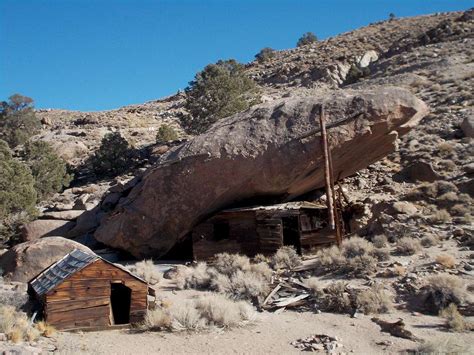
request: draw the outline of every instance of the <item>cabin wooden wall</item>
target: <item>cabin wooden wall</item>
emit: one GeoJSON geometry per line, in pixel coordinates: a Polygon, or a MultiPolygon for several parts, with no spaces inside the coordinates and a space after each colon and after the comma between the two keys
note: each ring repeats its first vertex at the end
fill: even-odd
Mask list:
{"type": "Polygon", "coordinates": [[[308,209],[309,210],[302,210],[300,214],[300,237],[301,247],[303,251],[307,251],[313,249],[329,245],[336,242],[334,231],[330,231],[327,227],[327,211],[316,209],[312,210],[308,209]]]}
{"type": "Polygon", "coordinates": [[[110,299],[112,282],[121,282],[131,290],[130,321],[134,322],[141,321],[146,314],[147,306],[148,285],[140,281],[124,271],[104,261],[99,259],[71,276],[64,281],[55,288],[46,294],[44,309],[47,322],[60,329],[68,329],[111,325],[111,310],[110,299]]]}
{"type": "Polygon", "coordinates": [[[213,218],[195,227],[192,232],[193,244],[193,252],[195,260],[206,260],[212,258],[215,254],[224,252],[231,253],[238,253],[246,255],[253,256],[259,252],[258,249],[259,247],[256,228],[255,213],[252,211],[250,212],[226,214],[217,218],[213,218]],[[219,223],[224,222],[229,223],[229,237],[221,240],[214,239],[214,223],[219,223]]]}

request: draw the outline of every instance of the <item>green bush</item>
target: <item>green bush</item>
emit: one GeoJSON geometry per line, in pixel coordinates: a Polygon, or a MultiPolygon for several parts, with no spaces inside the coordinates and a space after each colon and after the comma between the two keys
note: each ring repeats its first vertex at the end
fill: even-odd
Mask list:
{"type": "Polygon", "coordinates": [[[35,205],[37,198],[37,194],[34,186],[35,182],[30,170],[25,164],[13,157],[12,153],[5,141],[0,140],[0,245],[5,245],[17,234],[19,226],[36,214],[35,205]]]}
{"type": "Polygon", "coordinates": [[[95,174],[99,176],[116,176],[128,170],[133,161],[132,156],[132,150],[127,140],[121,136],[120,132],[113,132],[105,135],[102,140],[99,148],[91,158],[92,167],[95,174]]]}
{"type": "Polygon", "coordinates": [[[255,55],[255,59],[256,58],[258,62],[264,62],[274,57],[275,55],[275,50],[271,48],[267,47],[262,49],[261,48],[260,52],[255,55]]]}
{"type": "Polygon", "coordinates": [[[224,61],[219,61],[215,64],[207,65],[204,70],[196,74],[195,79],[191,81],[185,91],[187,95],[185,105],[188,114],[181,116],[181,122],[183,127],[188,133],[197,134],[203,133],[215,122],[222,118],[244,110],[248,108],[256,102],[257,87],[253,80],[246,76],[243,66],[234,60],[228,60],[224,61]]]}
{"type": "Polygon", "coordinates": [[[314,33],[310,32],[308,32],[304,34],[300,37],[297,43],[297,47],[300,47],[305,46],[309,44],[314,43],[318,41],[317,37],[314,33]]]}
{"type": "Polygon", "coordinates": [[[350,69],[345,79],[345,80],[344,84],[349,85],[347,84],[352,84],[357,82],[362,78],[367,76],[370,75],[370,69],[367,67],[363,68],[359,68],[356,64],[353,64],[350,69]]]}
{"type": "Polygon", "coordinates": [[[0,138],[6,142],[12,148],[25,143],[32,135],[36,134],[41,126],[39,119],[35,115],[32,99],[18,94],[16,94],[9,97],[9,101],[0,102],[0,138]]]}
{"type": "Polygon", "coordinates": [[[174,140],[178,139],[178,134],[174,128],[169,125],[165,124],[164,124],[159,127],[156,137],[156,142],[159,143],[166,143],[170,141],[174,141],[174,140]]]}
{"type": "Polygon", "coordinates": [[[30,168],[35,181],[35,186],[38,196],[38,200],[41,200],[53,193],[61,191],[63,187],[67,187],[72,180],[72,176],[68,172],[67,166],[66,162],[59,157],[56,154],[48,143],[43,141],[37,141],[35,142],[26,142],[22,156],[25,162],[30,168]]]}

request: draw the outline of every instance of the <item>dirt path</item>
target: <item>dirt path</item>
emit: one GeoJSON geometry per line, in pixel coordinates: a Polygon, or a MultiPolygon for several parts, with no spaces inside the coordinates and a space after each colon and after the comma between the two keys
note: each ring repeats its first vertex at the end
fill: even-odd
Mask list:
{"type": "MultiPolygon", "coordinates": [[[[261,314],[255,324],[247,327],[233,330],[202,333],[170,333],[166,332],[148,333],[132,333],[128,331],[108,331],[77,334],[65,333],[58,335],[58,346],[62,354],[82,353],[97,354],[235,354],[261,354],[266,353],[283,354],[300,353],[289,343],[297,339],[319,333],[337,336],[344,347],[340,350],[347,353],[366,354],[396,353],[408,349],[414,349],[419,345],[415,342],[393,337],[380,331],[378,326],[371,321],[369,316],[362,315],[352,319],[350,316],[325,313],[320,314],[285,312],[279,315],[267,313],[261,314]],[[377,345],[383,343],[392,345],[377,345]]],[[[394,321],[403,316],[408,326],[418,337],[428,340],[438,340],[442,338],[452,337],[465,344],[474,344],[474,334],[456,334],[439,331],[440,318],[427,316],[411,316],[406,313],[394,312],[381,318],[394,321]]]]}

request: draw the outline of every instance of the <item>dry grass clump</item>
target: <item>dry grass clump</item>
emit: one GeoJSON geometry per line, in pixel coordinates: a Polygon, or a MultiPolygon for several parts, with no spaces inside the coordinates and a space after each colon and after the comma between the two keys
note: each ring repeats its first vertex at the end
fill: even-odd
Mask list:
{"type": "Polygon", "coordinates": [[[157,270],[152,260],[144,260],[132,265],[127,266],[128,270],[144,280],[149,284],[154,285],[158,283],[162,278],[162,273],[157,270]]]}
{"type": "Polygon", "coordinates": [[[470,350],[468,345],[457,343],[454,338],[448,338],[440,340],[422,343],[414,353],[416,355],[457,355],[468,354],[470,350]]]}
{"type": "Polygon", "coordinates": [[[172,306],[169,310],[159,309],[149,311],[141,327],[146,330],[157,331],[161,330],[178,331],[186,330],[191,331],[197,331],[207,329],[212,327],[229,328],[241,326],[250,321],[255,319],[256,314],[252,307],[247,303],[243,301],[234,301],[221,294],[210,293],[196,299],[177,306],[172,306]]]}
{"type": "Polygon", "coordinates": [[[386,236],[384,235],[377,235],[372,238],[372,242],[375,248],[385,248],[388,244],[388,240],[386,236]]]}
{"type": "Polygon", "coordinates": [[[275,270],[282,269],[291,269],[300,265],[301,265],[301,258],[293,247],[289,246],[284,246],[279,248],[277,252],[274,255],[271,260],[271,265],[275,270]]]}
{"type": "Polygon", "coordinates": [[[456,264],[456,261],[454,257],[450,255],[446,254],[440,254],[435,259],[437,264],[441,265],[446,268],[454,268],[456,264]]]}
{"type": "Polygon", "coordinates": [[[400,265],[395,265],[393,269],[393,272],[395,276],[404,276],[406,274],[407,270],[406,268],[400,265]]]}
{"type": "Polygon", "coordinates": [[[356,277],[361,277],[375,272],[377,264],[377,260],[371,255],[374,249],[373,244],[364,239],[359,237],[351,237],[353,238],[343,240],[341,248],[334,246],[319,251],[316,255],[320,267],[330,272],[335,272],[345,274],[356,277]]]}
{"type": "Polygon", "coordinates": [[[55,327],[49,324],[44,321],[39,321],[39,322],[35,324],[35,326],[43,336],[48,337],[49,337],[53,336],[56,332],[56,331],[55,327]]]}
{"type": "Polygon", "coordinates": [[[271,262],[270,258],[262,254],[256,254],[253,259],[254,262],[258,264],[259,263],[265,263],[269,264],[271,262]]]}
{"type": "Polygon", "coordinates": [[[440,313],[440,317],[445,318],[446,323],[446,327],[451,330],[457,332],[461,332],[474,329],[474,324],[469,322],[460,314],[456,305],[452,303],[447,308],[443,309],[440,313]]]}
{"type": "Polygon", "coordinates": [[[390,260],[390,253],[389,249],[385,248],[381,249],[374,249],[371,253],[370,255],[374,257],[379,261],[386,261],[390,260]]]}
{"type": "Polygon", "coordinates": [[[403,237],[397,241],[397,252],[402,255],[413,255],[417,253],[421,250],[421,244],[419,240],[414,238],[408,237],[403,237]]]}
{"type": "Polygon", "coordinates": [[[338,281],[329,285],[325,290],[325,296],[323,301],[324,305],[323,308],[327,311],[338,313],[349,313],[352,309],[352,304],[350,294],[347,289],[347,284],[342,281],[338,281]]]}
{"type": "Polygon", "coordinates": [[[450,212],[452,215],[459,216],[463,216],[470,213],[470,211],[466,204],[456,204],[450,208],[450,212]]]}
{"type": "Polygon", "coordinates": [[[324,294],[323,290],[320,285],[319,280],[315,277],[310,277],[310,278],[303,280],[304,285],[305,285],[313,297],[322,297],[324,294]]]}
{"type": "Polygon", "coordinates": [[[427,248],[430,247],[437,245],[439,242],[439,238],[433,235],[425,235],[421,240],[421,244],[422,246],[427,248]]]}
{"type": "Polygon", "coordinates": [[[459,305],[464,301],[467,295],[466,290],[466,285],[464,280],[454,275],[446,274],[438,274],[440,275],[435,275],[428,278],[424,287],[420,290],[420,294],[424,299],[424,303],[426,310],[432,313],[437,314],[443,309],[447,307],[452,303],[459,305]]]}
{"type": "Polygon", "coordinates": [[[249,257],[237,254],[220,253],[215,256],[215,260],[213,264],[214,268],[220,273],[229,276],[239,270],[244,271],[248,271],[250,268],[250,262],[249,257]]]}
{"type": "Polygon", "coordinates": [[[15,343],[23,341],[23,340],[34,341],[38,339],[40,335],[40,330],[30,325],[25,313],[16,311],[13,306],[0,305],[0,333],[6,334],[7,338],[11,341],[15,343]]]}
{"type": "Polygon", "coordinates": [[[370,289],[362,290],[356,294],[355,302],[359,310],[360,310],[365,314],[371,314],[386,313],[392,309],[392,299],[391,295],[384,290],[382,285],[373,285],[370,289]]]}
{"type": "Polygon", "coordinates": [[[163,309],[159,308],[152,310],[148,311],[146,315],[142,325],[145,329],[153,331],[160,330],[169,329],[171,326],[171,318],[170,314],[163,309]]]}
{"type": "Polygon", "coordinates": [[[265,263],[250,264],[249,259],[245,256],[223,253],[216,256],[216,262],[213,266],[209,266],[204,262],[198,263],[195,267],[186,269],[175,275],[176,285],[180,288],[207,289],[225,294],[234,299],[244,299],[256,302],[269,292],[269,285],[274,271],[265,263]]]}
{"type": "Polygon", "coordinates": [[[444,209],[442,209],[437,211],[432,215],[429,218],[432,223],[439,224],[447,223],[451,222],[451,217],[448,211],[444,209]]]}
{"type": "Polygon", "coordinates": [[[426,200],[436,202],[437,197],[438,197],[449,192],[459,193],[458,188],[453,183],[446,181],[438,181],[431,183],[425,183],[420,185],[409,193],[407,194],[407,198],[411,200],[426,200]]]}
{"type": "Polygon", "coordinates": [[[209,325],[226,328],[230,328],[239,326],[255,318],[255,313],[252,307],[247,303],[243,301],[238,301],[236,302],[229,299],[223,295],[217,294],[210,294],[199,298],[196,302],[196,308],[209,325]]]}

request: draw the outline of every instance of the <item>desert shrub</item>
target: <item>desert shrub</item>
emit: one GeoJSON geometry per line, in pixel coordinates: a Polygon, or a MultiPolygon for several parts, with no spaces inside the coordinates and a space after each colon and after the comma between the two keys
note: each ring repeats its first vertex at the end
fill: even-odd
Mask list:
{"type": "Polygon", "coordinates": [[[268,264],[269,262],[270,264],[270,258],[262,254],[256,254],[253,259],[253,260],[255,263],[259,263],[263,262],[268,264]]]}
{"type": "Polygon", "coordinates": [[[395,265],[393,268],[393,272],[394,276],[404,276],[406,274],[407,270],[406,268],[400,265],[395,265]]]}
{"type": "Polygon", "coordinates": [[[150,284],[153,285],[157,284],[162,278],[162,273],[157,270],[152,260],[143,260],[133,265],[127,266],[130,271],[150,284]]]}
{"type": "Polygon", "coordinates": [[[218,63],[207,65],[202,72],[197,73],[194,79],[185,90],[186,94],[185,108],[189,113],[180,117],[181,124],[188,133],[197,134],[205,132],[212,124],[220,119],[245,110],[258,101],[256,100],[257,92],[257,87],[253,80],[245,74],[243,65],[233,60],[220,61],[216,62],[218,63]]]}
{"type": "Polygon", "coordinates": [[[447,307],[452,303],[459,305],[466,299],[466,286],[463,280],[455,275],[444,274],[440,274],[429,277],[426,282],[425,286],[421,288],[420,295],[424,300],[424,304],[427,311],[437,314],[443,309],[447,307]]]}
{"type": "Polygon", "coordinates": [[[25,337],[27,341],[32,342],[37,340],[41,335],[40,331],[37,328],[33,327],[28,327],[25,332],[25,337]]]}
{"type": "Polygon", "coordinates": [[[437,197],[441,196],[449,192],[459,193],[458,188],[452,182],[444,181],[440,180],[432,183],[425,183],[418,186],[418,187],[407,194],[407,198],[411,200],[426,200],[436,202],[437,197]]]}
{"type": "Polygon", "coordinates": [[[389,293],[384,290],[382,285],[375,285],[370,288],[360,291],[356,295],[355,302],[358,309],[362,311],[365,314],[372,314],[385,313],[389,311],[392,307],[392,299],[389,293]]]}
{"type": "Polygon", "coordinates": [[[27,142],[24,147],[24,150],[22,154],[23,159],[30,168],[35,181],[35,188],[37,192],[38,198],[40,200],[62,190],[63,188],[68,186],[73,177],[69,174],[66,162],[58,156],[47,142],[39,141],[34,142],[27,142]]]}
{"type": "Polygon", "coordinates": [[[0,305],[0,333],[5,333],[8,339],[15,343],[22,341],[26,339],[31,340],[36,340],[39,336],[40,331],[35,331],[32,326],[29,322],[25,313],[17,311],[13,306],[0,305]]]}
{"type": "Polygon", "coordinates": [[[462,216],[470,213],[470,211],[466,204],[456,204],[450,208],[450,213],[455,216],[462,216]]]}
{"type": "Polygon", "coordinates": [[[449,337],[444,339],[432,341],[425,342],[419,345],[417,349],[414,352],[415,355],[459,355],[468,354],[470,346],[463,344],[457,342],[458,339],[453,338],[449,337]]]}
{"type": "Polygon", "coordinates": [[[253,301],[257,301],[264,296],[269,293],[269,282],[260,275],[252,272],[246,272],[238,271],[230,277],[230,288],[225,293],[230,297],[237,299],[249,300],[253,301]]]}
{"type": "Polygon", "coordinates": [[[305,46],[314,43],[318,41],[317,37],[314,33],[310,32],[306,32],[298,39],[297,43],[297,47],[300,47],[305,46]]]}
{"type": "Polygon", "coordinates": [[[267,47],[266,47],[262,49],[255,55],[255,57],[259,63],[260,61],[261,63],[266,61],[269,60],[275,56],[275,50],[271,48],[267,47]]]}
{"type": "Polygon", "coordinates": [[[178,139],[178,134],[175,129],[171,126],[166,124],[164,124],[160,126],[156,135],[156,142],[159,143],[166,143],[170,141],[173,141],[178,139]]]}
{"type": "Polygon", "coordinates": [[[323,307],[326,311],[338,313],[349,313],[352,309],[352,303],[350,297],[350,295],[347,291],[347,284],[342,281],[338,281],[331,284],[324,290],[325,294],[323,301],[323,307]]]}
{"type": "Polygon", "coordinates": [[[372,238],[372,242],[375,248],[383,248],[387,246],[388,244],[388,240],[386,236],[384,235],[377,235],[372,238]]]}
{"type": "Polygon", "coordinates": [[[378,260],[379,261],[386,261],[390,260],[390,252],[388,249],[384,248],[385,249],[380,248],[379,249],[375,249],[369,254],[378,260]]]}
{"type": "Polygon", "coordinates": [[[250,259],[246,256],[236,254],[220,253],[215,256],[215,260],[213,264],[214,268],[219,272],[225,275],[229,276],[236,272],[240,270],[242,271],[246,271],[250,270],[250,259]]]}
{"type": "Polygon", "coordinates": [[[168,329],[171,327],[172,321],[171,317],[169,313],[160,308],[158,308],[153,310],[149,310],[146,315],[142,325],[141,325],[144,329],[153,331],[160,330],[168,329]]]}
{"type": "Polygon", "coordinates": [[[196,304],[196,309],[200,312],[202,317],[211,325],[220,327],[229,328],[240,326],[249,321],[255,318],[255,314],[253,308],[247,303],[243,301],[233,301],[227,298],[226,296],[218,294],[208,294],[197,299],[196,304]]]}
{"type": "Polygon", "coordinates": [[[437,224],[448,223],[451,221],[451,217],[448,211],[444,209],[442,209],[437,211],[431,216],[430,217],[430,221],[433,223],[437,224]]]}
{"type": "Polygon", "coordinates": [[[433,235],[427,235],[421,239],[421,245],[424,247],[429,247],[437,245],[439,241],[438,237],[437,237],[433,235]]]}
{"type": "Polygon", "coordinates": [[[261,263],[253,264],[250,267],[250,271],[263,279],[267,281],[271,280],[273,274],[273,270],[270,268],[268,264],[264,262],[259,262],[261,263]]]}
{"type": "Polygon", "coordinates": [[[0,102],[0,140],[3,140],[12,148],[25,143],[29,138],[38,132],[41,127],[40,120],[35,115],[33,103],[33,99],[17,94],[10,96],[9,101],[4,101],[0,102]]]}
{"type": "Polygon", "coordinates": [[[35,204],[37,199],[37,194],[34,187],[35,182],[30,169],[21,162],[14,158],[11,151],[5,141],[0,140],[0,221],[8,215],[25,211],[33,213],[35,204]]]}
{"type": "Polygon", "coordinates": [[[190,331],[197,331],[205,329],[207,326],[206,320],[202,318],[200,313],[195,306],[195,302],[187,302],[183,305],[170,307],[171,329],[175,331],[181,331],[185,330],[190,331]]]}
{"type": "Polygon", "coordinates": [[[39,330],[40,334],[46,337],[50,337],[53,336],[56,332],[56,331],[55,327],[49,324],[44,321],[40,321],[34,325],[39,330]]]}
{"type": "Polygon", "coordinates": [[[402,255],[413,255],[417,253],[421,250],[421,244],[419,240],[414,238],[408,237],[403,237],[397,241],[397,252],[402,255]]]}
{"type": "Polygon", "coordinates": [[[116,176],[128,170],[133,162],[132,155],[132,151],[126,139],[122,137],[119,132],[113,132],[105,135],[102,140],[99,149],[94,154],[91,159],[92,168],[96,175],[101,176],[116,176]]]}
{"type": "Polygon", "coordinates": [[[181,288],[185,288],[204,289],[209,288],[212,276],[208,267],[205,262],[199,262],[194,268],[190,268],[184,273],[177,278],[182,280],[178,280],[179,285],[183,284],[181,288]]]}
{"type": "Polygon", "coordinates": [[[450,304],[447,308],[443,309],[440,313],[440,317],[445,318],[446,323],[446,327],[451,330],[457,332],[462,332],[468,330],[474,329],[474,324],[471,323],[465,320],[463,316],[459,312],[457,306],[454,304],[450,304]]]}
{"type": "Polygon", "coordinates": [[[307,287],[312,296],[317,297],[323,297],[324,293],[319,281],[316,277],[310,277],[310,278],[303,280],[304,285],[307,287]]]}
{"type": "Polygon", "coordinates": [[[370,69],[367,67],[361,68],[356,64],[352,64],[346,76],[344,83],[346,85],[352,84],[357,82],[362,78],[367,76],[370,75],[370,69]]]}
{"type": "Polygon", "coordinates": [[[272,258],[271,263],[272,267],[277,270],[278,269],[292,269],[297,266],[301,265],[301,258],[293,247],[289,246],[284,246],[279,248],[272,258]]]}
{"type": "Polygon", "coordinates": [[[446,268],[454,268],[455,264],[456,266],[456,261],[454,257],[450,255],[446,254],[440,254],[435,259],[437,264],[441,265],[446,268]]]}
{"type": "Polygon", "coordinates": [[[372,244],[364,239],[359,237],[354,237],[352,238],[343,240],[341,248],[334,246],[318,251],[315,258],[318,260],[319,266],[327,271],[345,274],[349,276],[361,277],[369,274],[375,272],[377,264],[377,260],[370,254],[373,250],[372,244]]]}
{"type": "Polygon", "coordinates": [[[349,259],[366,255],[370,254],[373,249],[373,244],[363,238],[359,237],[352,237],[344,240],[342,244],[342,248],[343,256],[349,259]]]}

